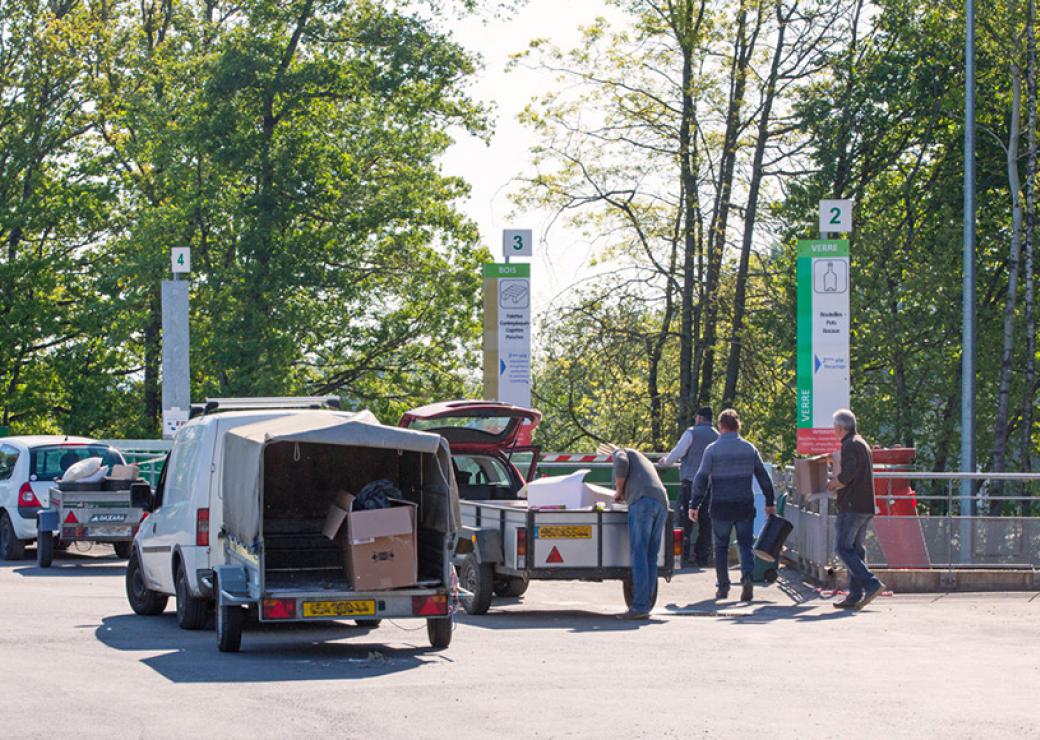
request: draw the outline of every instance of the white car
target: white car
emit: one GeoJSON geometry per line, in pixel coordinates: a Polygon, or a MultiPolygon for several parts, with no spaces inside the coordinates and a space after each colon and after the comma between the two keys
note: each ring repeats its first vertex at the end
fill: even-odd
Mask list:
{"type": "Polygon", "coordinates": [[[124,464],[120,451],[90,438],[56,435],[44,436],[24,436],[0,438],[0,560],[17,560],[23,558],[25,546],[35,541],[37,536],[37,511],[49,505],[49,490],[72,464],[88,457],[101,457],[105,465],[124,464]]]}

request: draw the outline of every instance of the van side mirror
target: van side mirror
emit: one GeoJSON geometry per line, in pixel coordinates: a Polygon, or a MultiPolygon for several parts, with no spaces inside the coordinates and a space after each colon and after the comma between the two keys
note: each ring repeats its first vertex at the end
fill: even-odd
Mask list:
{"type": "Polygon", "coordinates": [[[138,508],[150,513],[154,510],[154,499],[151,488],[147,483],[141,482],[136,482],[131,485],[130,491],[131,507],[138,508]]]}

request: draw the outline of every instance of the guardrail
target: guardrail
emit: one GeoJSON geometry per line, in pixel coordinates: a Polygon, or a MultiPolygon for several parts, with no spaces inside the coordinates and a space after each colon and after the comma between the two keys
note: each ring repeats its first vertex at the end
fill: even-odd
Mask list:
{"type": "Polygon", "coordinates": [[[147,480],[153,489],[157,483],[167,454],[172,447],[172,440],[128,440],[103,440],[103,442],[120,450],[128,463],[136,463],[139,467],[141,477],[147,480]]]}
{"type": "MultiPolygon", "coordinates": [[[[866,543],[868,565],[880,568],[943,570],[966,569],[1040,569],[1040,474],[1012,473],[940,473],[909,471],[875,472],[875,480],[889,480],[887,500],[890,506],[900,501],[917,501],[916,513],[875,515],[866,543]],[[960,511],[964,501],[960,494],[960,482],[973,480],[975,493],[968,498],[970,511],[960,511]],[[907,480],[917,489],[911,494],[894,494],[892,480],[907,480]],[[993,489],[998,483],[1008,489],[999,496],[994,495],[993,489]]],[[[784,515],[794,524],[785,555],[804,571],[821,579],[839,564],[833,554],[836,515],[833,499],[827,497],[791,495],[784,515]]]]}

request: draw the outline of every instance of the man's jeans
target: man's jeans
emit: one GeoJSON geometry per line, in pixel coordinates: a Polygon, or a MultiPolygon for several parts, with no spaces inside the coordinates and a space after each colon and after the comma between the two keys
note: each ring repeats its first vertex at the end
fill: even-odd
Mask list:
{"type": "Polygon", "coordinates": [[[631,610],[640,613],[648,613],[651,608],[651,600],[657,580],[657,562],[664,528],[668,515],[668,509],[661,502],[644,496],[628,506],[628,525],[631,553],[632,590],[633,596],[631,610]]]}
{"type": "Polygon", "coordinates": [[[881,584],[876,576],[869,570],[864,561],[865,555],[864,541],[873,515],[849,512],[842,512],[837,515],[835,549],[836,553],[846,566],[849,576],[849,600],[858,601],[863,595],[865,590],[876,588],[881,584]]]}
{"type": "Polygon", "coordinates": [[[716,518],[712,523],[715,546],[715,567],[717,575],[717,587],[721,589],[727,589],[731,586],[728,569],[729,555],[729,546],[731,531],[735,528],[740,560],[742,582],[751,579],[754,570],[753,537],[753,519],[745,519],[734,521],[720,520],[716,518]]]}
{"type": "Polygon", "coordinates": [[[698,565],[710,564],[713,546],[712,522],[710,514],[710,495],[704,498],[698,510],[697,535],[695,540],[692,536],[694,523],[690,521],[688,514],[692,497],[692,481],[685,480],[681,482],[681,490],[678,513],[683,531],[684,551],[684,561],[694,562],[698,565]]]}

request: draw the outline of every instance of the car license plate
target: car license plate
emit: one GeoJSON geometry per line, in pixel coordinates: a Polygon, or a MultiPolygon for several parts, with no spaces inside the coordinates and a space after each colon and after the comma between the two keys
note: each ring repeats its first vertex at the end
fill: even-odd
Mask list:
{"type": "Polygon", "coordinates": [[[371,616],[375,614],[375,600],[338,600],[334,601],[303,602],[303,617],[342,617],[371,616]]]}
{"type": "Polygon", "coordinates": [[[129,537],[131,533],[131,527],[126,526],[102,525],[100,526],[91,526],[89,529],[89,536],[96,537],[129,537]]]}
{"type": "Polygon", "coordinates": [[[544,525],[536,528],[536,538],[541,539],[591,539],[592,535],[592,525],[544,525]]]}

